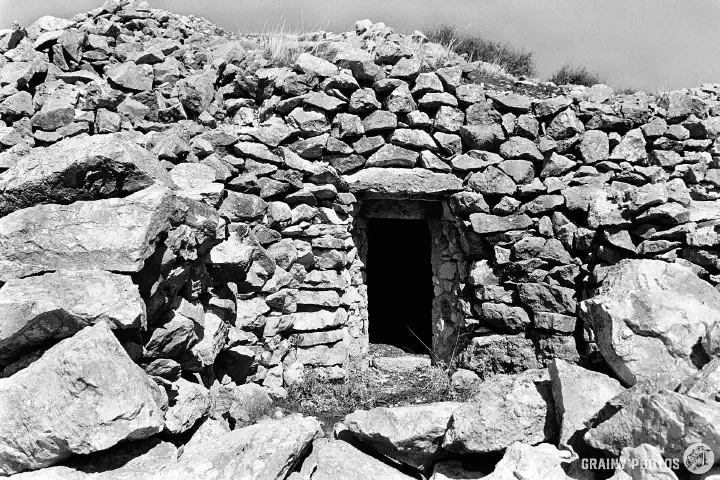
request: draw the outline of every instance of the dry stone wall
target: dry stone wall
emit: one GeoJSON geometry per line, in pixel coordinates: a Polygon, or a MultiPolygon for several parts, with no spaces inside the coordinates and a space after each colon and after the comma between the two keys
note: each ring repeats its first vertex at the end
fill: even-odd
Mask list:
{"type": "Polygon", "coordinates": [[[0,310],[9,312],[0,329],[0,359],[6,377],[24,368],[54,343],[100,321],[108,322],[133,360],[161,383],[197,374],[206,387],[257,382],[279,395],[310,368],[339,379],[365,356],[372,321],[367,315],[365,208],[373,199],[399,205],[389,218],[408,218],[411,204],[426,205],[433,241],[433,342],[437,355],[485,376],[539,367],[558,357],[571,362],[598,358],[595,333],[578,315],[578,302],[595,292],[608,267],[628,258],[656,259],[685,266],[715,286],[720,282],[717,226],[720,221],[720,85],[660,94],[613,95],[607,86],[561,88],[522,80],[475,83],[480,66],[443,51],[420,36],[404,37],[381,24],[358,22],[354,33],[310,35],[300,43],[324,46],[327,59],[303,52],[291,66],[273,66],[251,40],[230,36],[203,20],[152,9],[144,1],[109,0],[102,8],[65,20],[45,16],[28,28],[0,31],[0,310]],[[86,289],[90,298],[114,291],[112,306],[93,304],[97,312],[74,308],[76,292],[86,289]]]}

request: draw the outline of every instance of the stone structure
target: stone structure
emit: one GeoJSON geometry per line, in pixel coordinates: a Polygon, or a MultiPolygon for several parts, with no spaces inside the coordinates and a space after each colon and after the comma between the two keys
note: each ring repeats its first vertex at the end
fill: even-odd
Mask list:
{"type": "MultiPolygon", "coordinates": [[[[573,87],[486,76],[478,62],[470,63],[417,34],[405,38],[382,24],[358,21],[354,32],[309,34],[294,40],[297,50],[322,51],[326,59],[303,52],[287,66],[273,65],[255,39],[227,34],[206,21],[153,9],[143,0],[108,0],[102,7],[68,20],[45,16],[25,29],[0,30],[0,419],[0,476],[23,472],[19,478],[204,478],[215,472],[252,478],[325,478],[369,472],[388,478],[410,478],[378,460],[380,454],[430,476],[463,469],[457,459],[506,453],[490,478],[566,478],[564,472],[588,444],[617,458],[669,458],[702,438],[720,460],[720,312],[720,85],[659,94],[613,95],[608,86],[573,87]],[[376,409],[348,414],[332,442],[315,441],[322,433],[317,419],[295,415],[254,424],[260,415],[310,370],[336,380],[366,361],[370,331],[384,327],[369,317],[373,223],[378,219],[426,221],[430,236],[428,263],[434,296],[427,303],[434,356],[458,366],[452,384],[474,391],[472,400],[376,409]],[[650,417],[683,433],[653,440],[661,429],[637,419],[650,417]],[[617,379],[583,369],[595,361],[612,369],[617,379]],[[348,434],[377,454],[372,457],[341,440],[348,434]],[[149,436],[176,435],[172,443],[149,436]]],[[[396,373],[428,365],[430,359],[416,357],[385,366],[396,373]]]]}
{"type": "MultiPolygon", "coordinates": [[[[472,82],[477,67],[417,37],[411,43],[382,24],[358,23],[355,33],[315,35],[298,41],[326,45],[333,53],[328,61],[304,52],[291,66],[273,66],[251,42],[226,34],[203,20],[151,9],[144,1],[108,1],[103,7],[64,22],[45,20],[31,28],[0,31],[0,279],[0,300],[32,312],[0,327],[1,362],[9,376],[57,341],[96,321],[71,309],[49,316],[29,298],[16,299],[12,292],[34,275],[93,278],[75,271],[98,270],[131,280],[144,304],[133,318],[112,325],[129,354],[148,372],[172,380],[180,371],[200,373],[207,382],[258,382],[277,394],[310,367],[336,379],[365,357],[372,323],[367,314],[367,220],[373,218],[426,219],[433,235],[431,261],[433,270],[432,332],[434,353],[484,377],[545,366],[556,357],[576,364],[581,356],[598,358],[596,318],[579,318],[578,303],[592,294],[611,266],[625,259],[654,259],[680,265],[716,286],[720,280],[717,225],[720,220],[720,86],[712,85],[658,95],[614,95],[606,86],[563,88],[520,81],[507,90],[472,82]]],[[[704,342],[698,355],[712,356],[712,342],[704,342]]]]}

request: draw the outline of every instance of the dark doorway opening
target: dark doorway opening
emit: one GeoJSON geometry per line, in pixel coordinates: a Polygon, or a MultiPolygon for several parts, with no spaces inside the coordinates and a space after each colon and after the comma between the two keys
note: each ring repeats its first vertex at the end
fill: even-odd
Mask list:
{"type": "Polygon", "coordinates": [[[368,294],[369,334],[370,343],[379,343],[397,346],[410,353],[427,354],[432,347],[432,303],[433,295],[431,253],[431,235],[427,220],[374,219],[369,220],[367,262],[366,266],[368,294]]]}

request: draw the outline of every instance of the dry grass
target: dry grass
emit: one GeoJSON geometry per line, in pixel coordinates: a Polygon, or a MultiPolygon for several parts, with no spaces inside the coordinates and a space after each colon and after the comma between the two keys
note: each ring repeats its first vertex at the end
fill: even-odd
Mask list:
{"type": "Polygon", "coordinates": [[[331,50],[327,42],[320,40],[310,40],[314,33],[323,31],[326,25],[321,24],[309,29],[302,24],[291,25],[283,20],[271,28],[266,24],[260,33],[248,33],[244,35],[256,42],[264,57],[276,66],[292,66],[300,53],[309,53],[324,59],[331,60],[335,52],[331,50]]]}
{"type": "Polygon", "coordinates": [[[622,87],[620,88],[616,88],[614,93],[617,95],[631,95],[640,92],[641,90],[635,88],[629,87],[622,87]]]}
{"type": "Polygon", "coordinates": [[[534,76],[536,71],[535,63],[532,52],[505,43],[488,40],[479,35],[473,35],[461,32],[457,28],[447,25],[442,25],[430,28],[426,34],[430,41],[438,43],[445,46],[456,53],[465,56],[468,61],[481,61],[500,66],[507,72],[516,76],[534,76]]]}
{"type": "MultiPolygon", "coordinates": [[[[308,28],[302,23],[292,25],[282,19],[276,26],[265,25],[260,32],[247,32],[240,35],[256,44],[258,49],[262,51],[264,57],[276,66],[292,66],[300,53],[308,53],[327,60],[332,61],[336,53],[332,46],[332,42],[321,39],[327,28],[327,24],[319,24],[308,28]]],[[[429,54],[423,42],[410,35],[405,35],[402,44],[417,57],[427,62],[423,67],[429,70],[439,67],[446,61],[453,57],[453,52],[444,46],[440,56],[435,52],[429,54]]],[[[383,44],[385,39],[381,37],[374,39],[377,48],[383,44]]]]}
{"type": "Polygon", "coordinates": [[[604,79],[597,73],[589,70],[583,66],[574,66],[570,64],[565,64],[563,66],[550,76],[548,80],[558,85],[582,85],[590,87],[596,84],[604,83],[604,79]]]}
{"type": "Polygon", "coordinates": [[[496,77],[502,77],[511,80],[515,79],[515,76],[509,73],[503,66],[486,62],[480,61],[477,65],[477,69],[481,74],[496,77]]]}

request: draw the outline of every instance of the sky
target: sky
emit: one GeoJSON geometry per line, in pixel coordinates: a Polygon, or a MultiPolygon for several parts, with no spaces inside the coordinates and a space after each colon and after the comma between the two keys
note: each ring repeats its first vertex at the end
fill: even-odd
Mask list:
{"type": "MultiPolygon", "coordinates": [[[[293,27],[303,25],[305,30],[321,29],[338,32],[350,30],[356,20],[368,18],[375,22],[382,21],[399,32],[408,33],[447,23],[471,34],[480,34],[491,40],[504,41],[534,52],[540,78],[545,79],[565,63],[584,66],[598,73],[614,88],[636,88],[652,92],[699,85],[706,82],[720,82],[720,1],[715,0],[236,0],[150,0],[151,6],[183,14],[202,16],[228,30],[246,32],[259,32],[284,22],[293,27]]],[[[39,17],[48,14],[67,18],[101,5],[103,0],[0,0],[0,28],[8,28],[16,18],[25,27],[39,17]]]]}

